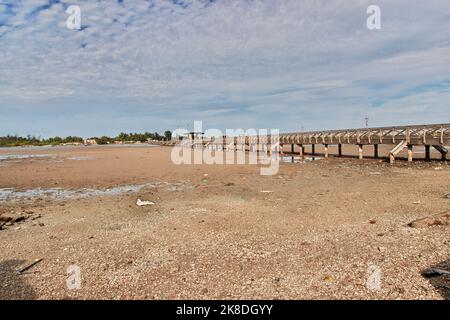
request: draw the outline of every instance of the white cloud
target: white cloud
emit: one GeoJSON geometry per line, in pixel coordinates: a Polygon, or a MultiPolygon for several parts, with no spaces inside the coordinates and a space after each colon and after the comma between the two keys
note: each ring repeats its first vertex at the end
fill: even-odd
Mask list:
{"type": "MultiPolygon", "coordinates": [[[[0,15],[0,79],[0,113],[2,109],[1,100],[20,106],[29,105],[38,110],[47,100],[60,99],[62,108],[69,108],[76,101],[90,101],[98,108],[116,108],[117,101],[128,101],[131,113],[146,104],[148,112],[164,112],[176,122],[179,115],[204,118],[216,123],[227,121],[230,126],[245,119],[249,127],[271,122],[287,130],[298,129],[300,121],[307,122],[311,128],[320,128],[335,125],[360,125],[365,114],[373,113],[380,125],[404,120],[393,111],[408,108],[409,96],[418,98],[416,105],[433,102],[433,108],[448,109],[448,98],[433,84],[442,83],[448,87],[450,68],[450,40],[446,31],[450,29],[450,3],[446,0],[434,0],[418,3],[405,0],[379,1],[382,12],[382,30],[370,31],[366,28],[366,8],[372,2],[364,0],[345,0],[225,1],[184,1],[182,5],[169,1],[127,0],[120,4],[116,1],[64,1],[56,2],[29,0],[15,3],[0,15]],[[69,4],[78,4],[81,8],[83,31],[67,30],[65,7],[69,4]],[[425,94],[428,99],[419,99],[418,94],[425,94]],[[338,122],[320,118],[330,116],[338,122]]],[[[421,121],[437,121],[437,113],[431,113],[421,121]]],[[[410,109],[409,116],[422,113],[419,107],[410,109]]]]}

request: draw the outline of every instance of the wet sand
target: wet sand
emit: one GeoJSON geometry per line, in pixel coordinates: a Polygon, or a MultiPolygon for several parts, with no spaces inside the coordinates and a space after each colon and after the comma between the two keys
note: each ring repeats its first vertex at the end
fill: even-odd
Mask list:
{"type": "Polygon", "coordinates": [[[111,298],[142,299],[188,298],[348,299],[449,299],[448,278],[424,278],[420,272],[434,266],[448,267],[450,256],[450,226],[434,226],[418,229],[407,226],[412,220],[450,210],[450,200],[444,197],[450,190],[450,168],[443,162],[416,162],[411,165],[401,161],[392,166],[380,159],[333,158],[292,164],[282,163],[278,175],[261,177],[258,165],[174,165],[170,160],[170,148],[152,147],[64,147],[66,148],[0,149],[0,154],[43,154],[48,156],[0,160],[0,188],[23,196],[0,201],[0,215],[26,215],[30,218],[0,229],[0,279],[0,298],[100,299],[111,298]],[[72,265],[80,266],[82,288],[69,290],[67,286],[67,268],[72,265]],[[89,196],[62,196],[43,193],[29,194],[30,190],[65,190],[89,196]],[[373,269],[381,270],[380,288],[367,287],[373,269]],[[37,258],[44,259],[21,275],[15,269],[37,258]],[[155,206],[136,206],[137,198],[155,202],[155,206]]]}

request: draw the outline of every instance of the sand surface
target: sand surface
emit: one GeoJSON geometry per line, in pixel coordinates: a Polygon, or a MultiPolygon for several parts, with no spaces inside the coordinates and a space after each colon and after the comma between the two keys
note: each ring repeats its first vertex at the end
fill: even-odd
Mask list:
{"type": "Polygon", "coordinates": [[[260,299],[449,299],[449,277],[442,276],[426,278],[421,275],[422,270],[437,266],[448,269],[450,256],[450,227],[445,225],[411,229],[407,224],[413,220],[450,210],[450,169],[444,162],[416,162],[411,165],[401,161],[392,166],[380,160],[368,159],[336,158],[298,163],[282,163],[278,175],[261,177],[258,165],[174,165],[170,160],[171,148],[153,147],[77,147],[71,148],[0,149],[0,156],[39,154],[44,156],[0,159],[0,199],[9,189],[9,195],[21,192],[20,197],[0,200],[0,217],[5,216],[25,216],[25,220],[4,227],[0,232],[0,298],[51,299],[260,299]],[[67,267],[76,265],[81,269],[81,285],[80,289],[69,289],[67,267]],[[35,260],[44,259],[20,275],[16,269],[35,260]],[[156,205],[136,206],[138,199],[152,201],[156,205]],[[374,270],[379,277],[379,285],[373,286],[374,270]]]}

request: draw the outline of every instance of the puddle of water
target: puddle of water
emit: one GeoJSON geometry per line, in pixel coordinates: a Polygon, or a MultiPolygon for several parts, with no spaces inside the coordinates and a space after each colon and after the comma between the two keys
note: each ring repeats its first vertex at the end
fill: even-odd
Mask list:
{"type": "Polygon", "coordinates": [[[120,186],[106,189],[91,189],[87,188],[74,190],[68,190],[60,188],[42,189],[43,188],[32,189],[24,191],[17,191],[13,188],[0,188],[0,202],[8,201],[27,200],[34,200],[39,198],[52,200],[75,199],[102,196],[109,196],[118,195],[126,193],[135,193],[140,191],[145,188],[160,188],[169,191],[176,191],[190,189],[193,187],[183,182],[167,183],[169,182],[156,182],[154,183],[150,183],[135,185],[120,186]]]}
{"type": "Polygon", "coordinates": [[[307,157],[303,160],[306,162],[311,161],[316,161],[321,160],[324,158],[322,157],[307,157]]]}
{"type": "Polygon", "coordinates": [[[87,160],[94,160],[95,158],[87,156],[76,156],[72,157],[67,157],[66,160],[82,161],[87,160]]]}
{"type": "Polygon", "coordinates": [[[55,157],[49,154],[0,154],[0,161],[5,160],[18,160],[22,159],[39,158],[53,158],[55,157]]]}
{"type": "Polygon", "coordinates": [[[281,161],[285,163],[303,163],[307,162],[314,161],[322,160],[324,158],[320,157],[305,157],[302,159],[301,157],[297,156],[283,156],[281,161]]]}
{"type": "Polygon", "coordinates": [[[287,163],[299,163],[301,161],[300,157],[284,156],[283,156],[281,160],[282,162],[287,163]]]}
{"type": "Polygon", "coordinates": [[[77,156],[67,157],[65,158],[53,155],[47,154],[0,154],[0,161],[12,161],[16,160],[37,159],[50,159],[55,160],[60,162],[64,160],[80,161],[91,160],[95,160],[95,158],[94,157],[84,156],[77,156]]]}

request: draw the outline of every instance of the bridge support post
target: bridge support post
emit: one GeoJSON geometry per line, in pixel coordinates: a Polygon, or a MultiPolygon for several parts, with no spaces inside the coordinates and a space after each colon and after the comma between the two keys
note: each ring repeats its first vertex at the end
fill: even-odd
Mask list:
{"type": "Polygon", "coordinates": [[[338,156],[341,157],[342,157],[342,144],[338,144],[338,156]]]}
{"type": "Polygon", "coordinates": [[[328,144],[324,144],[324,157],[327,158],[329,157],[328,148],[328,144]]]}
{"type": "Polygon", "coordinates": [[[302,158],[303,160],[304,156],[304,146],[301,144],[297,145],[299,146],[299,154],[300,158],[302,158]]]}
{"type": "Polygon", "coordinates": [[[425,145],[425,158],[428,162],[429,161],[431,160],[430,145],[425,145]]]}
{"type": "Polygon", "coordinates": [[[374,158],[378,158],[379,156],[379,146],[380,145],[376,144],[374,146],[374,158]]]}
{"type": "Polygon", "coordinates": [[[291,144],[291,152],[293,155],[294,151],[294,144],[291,144]]]}
{"type": "Polygon", "coordinates": [[[448,151],[446,147],[442,145],[433,145],[433,147],[441,153],[442,160],[445,161],[447,160],[447,157],[448,151]]]}
{"type": "Polygon", "coordinates": [[[389,156],[390,164],[393,164],[395,161],[395,156],[400,152],[408,145],[407,141],[403,141],[405,140],[401,141],[390,151],[389,156]]]}
{"type": "Polygon", "coordinates": [[[395,160],[395,156],[391,153],[390,152],[389,159],[390,164],[394,164],[395,160]]]}
{"type": "Polygon", "coordinates": [[[359,149],[358,147],[358,153],[359,159],[363,159],[363,146],[364,145],[360,144],[358,145],[359,149]]]}
{"type": "Polygon", "coordinates": [[[412,162],[413,160],[413,145],[408,145],[408,162],[412,162]]]}
{"type": "Polygon", "coordinates": [[[315,144],[312,144],[312,155],[315,155],[315,144]]]}

